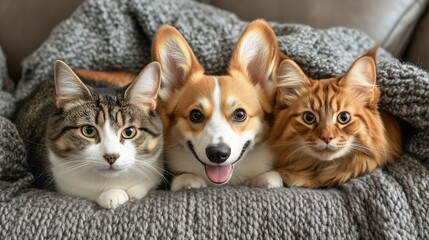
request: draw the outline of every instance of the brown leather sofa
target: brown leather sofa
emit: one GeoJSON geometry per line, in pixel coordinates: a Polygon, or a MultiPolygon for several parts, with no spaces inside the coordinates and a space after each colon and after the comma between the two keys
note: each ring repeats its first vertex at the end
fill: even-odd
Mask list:
{"type": "MultiPolygon", "coordinates": [[[[426,0],[326,0],[322,1],[312,0],[203,0],[201,1],[220,8],[235,12],[241,19],[250,20],[257,18],[263,18],[270,21],[305,24],[319,28],[326,28],[334,26],[343,26],[357,28],[366,33],[378,42],[381,46],[400,59],[414,63],[422,68],[429,69],[429,12],[426,0]]],[[[9,75],[16,81],[20,78],[21,72],[20,64],[23,59],[34,51],[47,37],[54,26],[69,16],[83,0],[0,0],[0,44],[7,58],[9,71],[9,75]]]]}

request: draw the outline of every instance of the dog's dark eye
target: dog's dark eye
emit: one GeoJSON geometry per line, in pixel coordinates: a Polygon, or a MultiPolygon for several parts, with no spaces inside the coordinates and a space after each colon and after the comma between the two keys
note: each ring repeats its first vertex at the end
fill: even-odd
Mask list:
{"type": "Polygon", "coordinates": [[[233,120],[236,121],[241,122],[245,120],[246,120],[247,116],[247,115],[244,109],[240,108],[239,108],[235,110],[233,114],[233,120]]]}
{"type": "Polygon", "coordinates": [[[205,118],[203,113],[199,110],[198,109],[194,109],[192,110],[191,111],[189,117],[190,121],[194,123],[201,123],[204,119],[205,118]]]}

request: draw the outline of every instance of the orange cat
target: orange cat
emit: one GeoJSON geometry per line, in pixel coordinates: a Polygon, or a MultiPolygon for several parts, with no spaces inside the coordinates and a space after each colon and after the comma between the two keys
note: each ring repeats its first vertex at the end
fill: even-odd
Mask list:
{"type": "Polygon", "coordinates": [[[313,188],[324,187],[333,187],[343,183],[354,177],[370,172],[377,168],[393,161],[401,153],[401,137],[399,125],[392,117],[379,112],[377,105],[381,91],[376,86],[376,72],[375,51],[371,51],[355,61],[343,77],[315,80],[308,78],[294,61],[287,59],[282,61],[279,68],[278,91],[275,109],[275,123],[270,136],[270,144],[277,157],[277,168],[287,186],[300,186],[313,188]]]}

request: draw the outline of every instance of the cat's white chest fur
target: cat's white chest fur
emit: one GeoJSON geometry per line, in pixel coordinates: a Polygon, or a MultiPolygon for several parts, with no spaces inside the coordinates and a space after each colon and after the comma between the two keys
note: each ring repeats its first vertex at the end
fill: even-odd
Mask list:
{"type": "Polygon", "coordinates": [[[107,120],[103,128],[99,133],[102,139],[99,143],[90,145],[72,158],[62,158],[55,154],[53,151],[49,150],[49,158],[51,165],[51,169],[58,191],[64,193],[83,197],[98,202],[99,205],[106,208],[115,208],[130,199],[139,199],[145,196],[147,192],[156,187],[161,182],[162,167],[159,160],[161,154],[161,150],[151,156],[146,156],[138,155],[136,151],[136,146],[130,141],[120,141],[120,137],[113,129],[107,120]],[[119,156],[112,165],[103,157],[107,154],[115,154],[119,156]]]}

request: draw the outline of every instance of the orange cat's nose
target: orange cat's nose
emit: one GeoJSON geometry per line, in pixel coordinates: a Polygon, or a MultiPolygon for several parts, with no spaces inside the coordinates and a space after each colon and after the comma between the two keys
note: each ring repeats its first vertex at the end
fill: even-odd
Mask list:
{"type": "Polygon", "coordinates": [[[320,138],[321,139],[327,144],[331,142],[332,138],[333,140],[335,136],[334,135],[332,131],[328,130],[324,130],[321,135],[320,138]]]}
{"type": "Polygon", "coordinates": [[[323,137],[321,138],[326,144],[330,143],[330,142],[333,138],[334,137],[329,137],[327,138],[323,137]]]}
{"type": "Polygon", "coordinates": [[[119,155],[117,154],[106,154],[103,156],[107,162],[111,165],[113,165],[115,161],[119,158],[119,155]]]}

